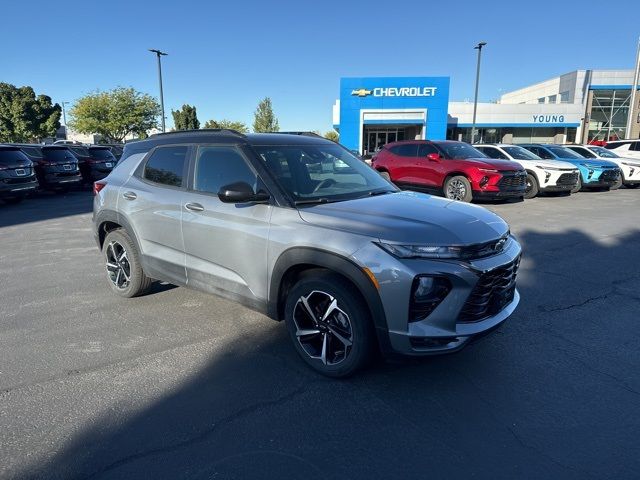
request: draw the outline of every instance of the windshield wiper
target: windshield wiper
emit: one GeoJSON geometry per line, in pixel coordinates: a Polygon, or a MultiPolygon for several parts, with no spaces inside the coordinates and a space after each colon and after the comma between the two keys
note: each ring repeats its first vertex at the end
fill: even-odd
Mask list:
{"type": "Polygon", "coordinates": [[[379,191],[370,191],[367,196],[374,196],[392,193],[396,193],[395,192],[394,190],[383,190],[379,191]]]}
{"type": "Polygon", "coordinates": [[[294,205],[298,206],[299,205],[305,205],[320,204],[329,203],[332,201],[326,198],[322,197],[321,198],[307,199],[294,201],[294,205]]]}

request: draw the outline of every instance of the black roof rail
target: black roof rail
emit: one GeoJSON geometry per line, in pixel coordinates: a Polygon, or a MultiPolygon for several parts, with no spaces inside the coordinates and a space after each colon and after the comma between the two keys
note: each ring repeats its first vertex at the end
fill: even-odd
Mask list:
{"type": "Polygon", "coordinates": [[[323,138],[325,137],[323,137],[317,133],[312,131],[279,131],[277,132],[268,132],[270,133],[283,134],[296,135],[314,137],[323,138]]]}
{"type": "Polygon", "coordinates": [[[210,129],[200,129],[178,130],[172,131],[170,132],[158,133],[150,135],[149,138],[153,138],[161,136],[173,135],[182,134],[194,134],[198,133],[205,134],[210,134],[214,133],[233,135],[241,137],[246,139],[246,135],[236,130],[223,128],[212,128],[210,129]]]}

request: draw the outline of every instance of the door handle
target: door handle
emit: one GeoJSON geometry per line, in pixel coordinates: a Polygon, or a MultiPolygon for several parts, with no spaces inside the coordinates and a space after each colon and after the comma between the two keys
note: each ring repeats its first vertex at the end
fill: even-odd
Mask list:
{"type": "Polygon", "coordinates": [[[127,199],[128,200],[134,200],[138,197],[137,196],[134,192],[128,191],[123,193],[123,198],[127,199]]]}
{"type": "Polygon", "coordinates": [[[204,207],[201,204],[197,203],[193,203],[189,202],[191,203],[186,203],[185,206],[186,209],[191,211],[198,212],[204,211],[204,207]]]}

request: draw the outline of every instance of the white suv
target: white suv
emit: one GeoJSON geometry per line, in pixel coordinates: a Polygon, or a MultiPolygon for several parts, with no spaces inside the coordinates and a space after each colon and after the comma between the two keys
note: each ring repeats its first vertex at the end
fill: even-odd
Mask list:
{"type": "Polygon", "coordinates": [[[628,158],[632,158],[640,160],[640,138],[635,140],[624,140],[610,141],[606,143],[605,148],[608,150],[613,150],[618,156],[628,158]]]}
{"type": "Polygon", "coordinates": [[[579,170],[571,163],[554,160],[543,159],[526,149],[517,145],[507,144],[474,145],[473,146],[491,158],[512,160],[522,165],[527,172],[526,188],[524,198],[529,199],[534,198],[540,192],[559,192],[574,193],[579,190],[579,170]]]}
{"type": "Polygon", "coordinates": [[[621,155],[635,152],[631,151],[619,152],[620,149],[608,149],[600,146],[590,145],[567,145],[566,147],[586,158],[593,158],[605,160],[612,162],[619,166],[622,173],[617,183],[611,187],[612,191],[623,185],[629,188],[636,188],[640,186],[640,157],[636,158],[629,156],[621,156],[621,155]]]}

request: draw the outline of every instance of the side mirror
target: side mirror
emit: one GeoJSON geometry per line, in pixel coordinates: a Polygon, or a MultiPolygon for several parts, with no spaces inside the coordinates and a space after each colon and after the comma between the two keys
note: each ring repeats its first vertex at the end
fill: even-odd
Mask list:
{"type": "Polygon", "coordinates": [[[430,161],[440,161],[442,157],[441,156],[440,154],[436,153],[430,153],[425,157],[430,161]]]}
{"type": "Polygon", "coordinates": [[[260,202],[265,202],[269,200],[270,196],[264,192],[255,193],[250,185],[245,182],[235,182],[221,187],[218,193],[218,196],[221,201],[225,203],[237,203],[260,202]]]}

